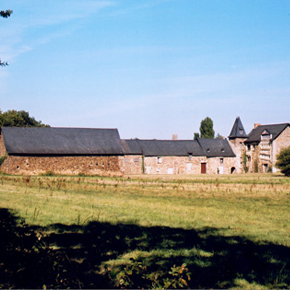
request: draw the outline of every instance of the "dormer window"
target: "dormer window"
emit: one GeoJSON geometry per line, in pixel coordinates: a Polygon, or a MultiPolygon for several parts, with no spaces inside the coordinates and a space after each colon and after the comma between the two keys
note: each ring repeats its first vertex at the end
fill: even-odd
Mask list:
{"type": "Polygon", "coordinates": [[[261,140],[267,140],[271,139],[272,135],[271,137],[270,131],[269,133],[267,130],[264,130],[261,135],[261,140]]]}
{"type": "Polygon", "coordinates": [[[239,128],[239,134],[243,135],[244,134],[244,130],[241,128],[239,128]]]}
{"type": "Polygon", "coordinates": [[[224,154],[225,150],[224,147],[223,149],[222,147],[221,152],[223,152],[224,154]]]}
{"type": "Polygon", "coordinates": [[[208,148],[205,150],[209,153],[210,152],[210,148],[208,148]]]}

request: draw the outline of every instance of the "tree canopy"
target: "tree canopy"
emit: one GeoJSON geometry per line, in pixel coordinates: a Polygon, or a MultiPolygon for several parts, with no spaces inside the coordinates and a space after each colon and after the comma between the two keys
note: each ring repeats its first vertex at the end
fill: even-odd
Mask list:
{"type": "MultiPolygon", "coordinates": [[[[4,18],[6,18],[10,17],[13,12],[12,10],[5,10],[7,11],[1,10],[0,12],[0,16],[4,18]]],[[[6,62],[2,62],[0,58],[0,66],[6,66],[9,64],[6,62]]]]}
{"type": "Polygon", "coordinates": [[[290,145],[289,147],[283,148],[277,156],[277,158],[276,167],[280,169],[282,173],[286,175],[286,176],[290,176],[290,145]]]}
{"type": "Polygon", "coordinates": [[[2,113],[0,109],[0,127],[49,127],[49,125],[42,124],[42,122],[40,121],[35,120],[35,118],[29,116],[29,113],[23,110],[19,111],[13,110],[9,110],[5,112],[2,113]]]}
{"type": "Polygon", "coordinates": [[[209,138],[213,139],[215,135],[215,131],[213,129],[213,122],[211,118],[207,117],[205,119],[201,121],[200,128],[200,137],[203,138],[209,138]]]}

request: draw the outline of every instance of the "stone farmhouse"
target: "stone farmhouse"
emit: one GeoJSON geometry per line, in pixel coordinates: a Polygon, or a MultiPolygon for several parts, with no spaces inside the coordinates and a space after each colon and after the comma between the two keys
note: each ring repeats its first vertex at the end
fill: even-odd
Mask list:
{"type": "Polygon", "coordinates": [[[239,172],[249,171],[250,172],[278,172],[277,168],[275,168],[276,158],[281,149],[290,146],[290,124],[288,123],[264,125],[258,124],[254,124],[254,127],[248,135],[246,133],[239,117],[237,117],[229,137],[229,141],[237,157],[236,162],[236,168],[239,168],[239,172]]]}
{"type": "Polygon", "coordinates": [[[36,175],[50,171],[57,174],[75,175],[80,174],[110,176],[121,176],[125,174],[222,174],[249,172],[259,172],[278,171],[275,167],[276,156],[282,148],[290,146],[290,123],[267,125],[256,124],[254,129],[247,135],[241,121],[238,116],[227,139],[211,139],[199,138],[195,140],[149,140],[131,139],[121,140],[117,129],[56,128],[31,128],[3,127],[0,131],[0,145],[1,171],[10,174],[17,174],[36,175]]]}

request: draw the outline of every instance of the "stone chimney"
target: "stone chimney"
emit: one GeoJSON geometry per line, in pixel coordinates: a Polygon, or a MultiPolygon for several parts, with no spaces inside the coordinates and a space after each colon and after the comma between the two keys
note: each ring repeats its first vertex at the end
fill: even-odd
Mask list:
{"type": "Polygon", "coordinates": [[[259,123],[254,123],[254,128],[258,128],[256,127],[261,126],[261,124],[259,123]]]}
{"type": "Polygon", "coordinates": [[[178,134],[173,134],[172,136],[172,140],[176,140],[174,141],[178,140],[178,134]]]}

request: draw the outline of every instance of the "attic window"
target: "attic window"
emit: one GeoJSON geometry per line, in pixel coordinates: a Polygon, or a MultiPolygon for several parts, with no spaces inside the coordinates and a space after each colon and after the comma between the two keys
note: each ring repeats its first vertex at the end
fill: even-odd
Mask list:
{"type": "Polygon", "coordinates": [[[205,150],[209,153],[210,152],[210,148],[208,148],[205,150]]]}
{"type": "Polygon", "coordinates": [[[239,128],[239,132],[240,134],[244,134],[244,130],[241,128],[239,128]]]}
{"type": "Polygon", "coordinates": [[[225,152],[225,149],[223,148],[222,147],[221,152],[225,152]]]}

